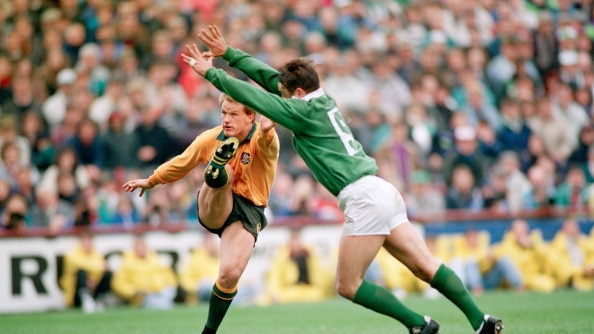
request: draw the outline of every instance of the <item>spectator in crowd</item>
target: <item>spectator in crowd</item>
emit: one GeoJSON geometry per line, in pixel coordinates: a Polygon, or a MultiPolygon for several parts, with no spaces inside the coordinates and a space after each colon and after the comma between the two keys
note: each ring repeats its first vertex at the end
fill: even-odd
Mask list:
{"type": "MultiPolygon", "coordinates": [[[[331,65],[332,67],[329,75],[325,80],[325,84],[329,93],[335,95],[340,103],[342,109],[355,112],[364,113],[366,104],[371,89],[370,85],[367,85],[365,79],[359,75],[351,62],[348,61],[347,55],[342,55],[342,57],[331,65]]],[[[380,110],[385,114],[394,113],[402,116],[403,110],[380,110]]]]}
{"type": "Polygon", "coordinates": [[[412,171],[422,166],[423,157],[419,147],[408,135],[408,125],[403,121],[399,121],[392,124],[391,133],[390,137],[383,144],[375,154],[378,162],[379,174],[394,184],[404,189],[409,185],[412,171]]]}
{"type": "Polygon", "coordinates": [[[487,181],[481,189],[481,193],[484,201],[484,208],[490,210],[491,212],[506,213],[510,212],[507,196],[509,192],[507,181],[507,176],[504,170],[501,166],[496,165],[490,169],[487,181]]]}
{"type": "Polygon", "coordinates": [[[113,112],[117,110],[119,101],[125,92],[125,84],[122,78],[111,75],[106,84],[105,91],[102,95],[95,98],[89,107],[88,118],[97,124],[100,133],[104,133],[108,126],[109,122],[109,118],[113,112]]]}
{"type": "Polygon", "coordinates": [[[552,102],[549,97],[544,97],[538,100],[537,105],[538,115],[531,121],[530,126],[533,133],[541,138],[543,142],[545,151],[555,162],[558,168],[565,168],[567,160],[577,145],[577,133],[573,133],[570,126],[561,115],[553,112],[552,102]]]}
{"type": "MultiPolygon", "coordinates": [[[[66,172],[62,172],[57,175],[56,184],[56,191],[60,199],[65,201],[74,207],[81,197],[81,194],[84,188],[81,188],[77,185],[75,177],[70,173],[66,172]]],[[[50,189],[48,188],[41,188],[44,189],[50,189]]]]}
{"type": "Polygon", "coordinates": [[[179,277],[180,285],[188,295],[189,302],[208,303],[212,291],[212,287],[217,279],[220,263],[220,251],[219,242],[213,234],[204,234],[200,246],[196,248],[192,251],[189,260],[181,268],[179,272],[179,277]]]}
{"type": "Polygon", "coordinates": [[[526,73],[536,82],[540,80],[540,76],[534,63],[527,59],[522,58],[520,47],[529,42],[518,35],[504,38],[501,48],[501,52],[493,57],[489,62],[486,67],[487,78],[497,99],[501,99],[506,93],[506,87],[516,74],[521,73],[526,73]]]}
{"type": "Polygon", "coordinates": [[[160,117],[168,113],[173,119],[184,112],[188,105],[188,96],[180,84],[176,80],[179,70],[174,62],[166,60],[160,60],[150,64],[147,74],[147,92],[149,105],[156,108],[160,111],[160,117]]]}
{"type": "Polygon", "coordinates": [[[32,225],[34,227],[42,227],[47,228],[50,234],[57,234],[73,226],[74,214],[74,205],[71,203],[59,197],[57,189],[41,188],[36,191],[36,199],[35,204],[31,207],[32,225]]]}
{"type": "Polygon", "coordinates": [[[194,93],[196,94],[189,99],[187,110],[184,111],[184,116],[176,120],[177,124],[177,129],[174,135],[177,141],[181,147],[185,147],[191,143],[195,137],[197,133],[200,133],[214,126],[219,122],[217,112],[218,114],[218,107],[217,96],[207,91],[194,93]]]}
{"type": "Polygon", "coordinates": [[[104,257],[95,246],[94,237],[90,232],[84,231],[78,237],[78,245],[64,255],[64,260],[63,271],[60,277],[59,281],[64,293],[65,302],[68,307],[81,307],[85,313],[91,313],[102,310],[107,300],[107,295],[111,290],[111,284],[112,274],[104,257]]]}
{"type": "Polygon", "coordinates": [[[455,151],[447,157],[446,157],[444,162],[443,171],[446,182],[447,185],[451,185],[453,180],[453,173],[456,168],[461,165],[467,166],[470,170],[474,178],[474,181],[477,186],[481,186],[485,180],[487,169],[486,162],[487,160],[484,156],[478,149],[478,143],[475,129],[469,125],[460,125],[454,129],[455,143],[455,151]]]}
{"type": "Polygon", "coordinates": [[[404,194],[409,216],[414,217],[418,216],[425,217],[437,217],[443,214],[446,208],[445,202],[445,198],[440,188],[433,183],[431,179],[431,175],[425,170],[415,170],[411,175],[411,181],[408,192],[404,194]]]}
{"type": "Polygon", "coordinates": [[[107,130],[101,135],[104,149],[104,167],[108,170],[112,171],[119,167],[126,169],[130,169],[138,167],[140,163],[137,153],[140,141],[134,132],[130,132],[125,129],[126,116],[122,113],[118,111],[114,111],[108,118],[107,130]]]}
{"type": "Polygon", "coordinates": [[[516,219],[498,244],[494,245],[493,256],[500,257],[505,256],[513,260],[515,265],[520,271],[525,287],[529,290],[544,292],[550,292],[554,290],[556,286],[551,274],[550,262],[548,248],[539,230],[535,230],[531,231],[527,221],[520,219],[516,219]]]}
{"type": "Polygon", "coordinates": [[[23,114],[20,126],[20,130],[23,136],[29,141],[28,144],[30,146],[31,154],[30,159],[32,165],[36,167],[40,174],[43,174],[47,168],[55,162],[56,149],[51,140],[50,135],[42,116],[40,113],[33,111],[28,111],[23,114]]]}
{"type": "MultiPolygon", "coordinates": [[[[116,11],[115,15],[120,19],[117,22],[117,28],[120,40],[125,44],[131,47],[135,54],[138,56],[142,55],[148,52],[151,44],[150,38],[151,36],[147,26],[143,25],[141,19],[144,9],[140,8],[138,4],[134,2],[129,2],[120,2],[116,4],[116,11]]],[[[149,6],[146,10],[150,9],[149,6]]]]}
{"type": "Polygon", "coordinates": [[[95,175],[96,175],[100,172],[97,170],[104,167],[104,144],[103,139],[100,135],[98,125],[90,119],[85,118],[78,124],[76,134],[66,141],[66,145],[72,147],[76,153],[78,162],[86,167],[88,171],[95,175]],[[91,171],[92,168],[96,171],[91,171]]]}
{"type": "Polygon", "coordinates": [[[568,125],[574,143],[573,148],[575,148],[579,138],[578,137],[584,127],[588,125],[591,121],[584,108],[575,101],[573,91],[570,85],[562,84],[557,87],[557,91],[555,93],[555,99],[552,104],[552,112],[560,117],[562,121],[568,125]]]}
{"type": "MultiPolygon", "coordinates": [[[[568,159],[568,165],[576,164],[583,165],[587,163],[589,151],[591,147],[594,147],[594,127],[590,124],[584,127],[583,127],[579,134],[578,142],[577,146],[571,154],[568,159]]],[[[588,184],[592,182],[592,180],[588,180],[588,184]]]]}
{"type": "Polygon", "coordinates": [[[485,89],[482,88],[480,82],[473,80],[469,80],[463,88],[466,96],[466,104],[461,105],[461,112],[465,113],[468,119],[470,124],[474,127],[478,126],[480,122],[486,122],[489,126],[489,127],[495,131],[500,131],[502,120],[499,112],[492,101],[489,101],[485,95],[485,89]]]}
{"type": "MultiPolygon", "coordinates": [[[[405,119],[407,127],[407,137],[410,137],[411,142],[415,144],[416,148],[416,162],[419,167],[426,165],[426,158],[432,147],[432,139],[435,134],[437,125],[435,119],[429,114],[427,109],[424,104],[418,103],[412,103],[405,111],[405,119]]],[[[408,177],[404,178],[408,181],[408,177]]]]}
{"type": "Polygon", "coordinates": [[[143,212],[143,216],[141,218],[142,222],[147,223],[153,227],[159,227],[165,225],[169,220],[170,206],[167,189],[159,188],[152,192],[150,198],[147,199],[145,208],[143,212]]]}
{"type": "Polygon", "coordinates": [[[4,115],[11,115],[16,118],[18,124],[20,124],[23,117],[26,112],[30,112],[41,113],[41,106],[34,93],[35,87],[32,78],[24,76],[16,76],[11,79],[11,91],[12,95],[11,98],[3,99],[3,101],[0,105],[4,115]]]}
{"type": "Polygon", "coordinates": [[[510,98],[505,98],[500,102],[500,107],[503,123],[502,127],[497,132],[497,139],[501,144],[503,151],[509,150],[515,152],[520,156],[522,156],[526,153],[528,146],[528,141],[532,133],[532,131],[522,116],[520,109],[520,105],[518,101],[510,98]]]}
{"type": "MultiPolygon", "coordinates": [[[[118,33],[116,25],[113,21],[115,12],[113,8],[114,4],[109,2],[97,4],[95,12],[97,16],[97,21],[101,20],[97,27],[93,39],[88,40],[96,42],[99,48],[99,52],[101,61],[110,71],[114,71],[118,66],[120,61],[128,48],[123,42],[118,39],[118,33]]],[[[88,29],[90,34],[94,33],[92,28],[88,29]]]]}
{"type": "Polygon", "coordinates": [[[42,175],[39,184],[37,185],[37,189],[47,189],[54,190],[58,189],[58,178],[60,174],[66,173],[72,175],[75,181],[76,187],[80,189],[84,189],[90,184],[91,180],[90,176],[86,167],[79,163],[76,153],[72,147],[65,147],[58,152],[57,154],[55,163],[48,167],[46,171],[42,175]]]}
{"type": "Polygon", "coordinates": [[[451,256],[462,261],[463,275],[465,283],[469,290],[476,294],[479,294],[486,290],[491,290],[508,286],[516,291],[522,291],[525,289],[521,273],[511,258],[505,255],[497,257],[494,253],[490,243],[490,236],[488,232],[469,229],[461,236],[455,239],[454,244],[454,249],[451,256]]]}
{"type": "Polygon", "coordinates": [[[75,102],[69,102],[66,108],[64,117],[60,123],[56,128],[50,130],[52,144],[58,149],[65,148],[67,140],[76,135],[79,123],[84,119],[85,113],[83,109],[76,107],[75,102]]]}
{"type": "Polygon", "coordinates": [[[101,49],[96,43],[88,42],[81,46],[79,54],[74,67],[80,77],[83,77],[87,83],[87,89],[92,95],[98,97],[104,94],[110,75],[109,69],[101,60],[101,49]]]}
{"type": "Polygon", "coordinates": [[[497,137],[496,131],[485,121],[480,121],[476,127],[476,135],[478,143],[478,148],[479,152],[483,155],[486,160],[486,163],[490,166],[492,166],[499,156],[503,150],[503,146],[499,141],[497,137]]]}
{"type": "Polygon", "coordinates": [[[581,211],[589,200],[589,185],[586,181],[583,169],[578,165],[571,165],[562,182],[556,186],[553,196],[553,200],[555,207],[559,208],[568,209],[574,212],[581,212],[581,211]]]}
{"type": "Polygon", "coordinates": [[[534,165],[527,171],[527,177],[530,183],[530,187],[522,194],[522,208],[526,210],[533,210],[545,208],[554,203],[554,195],[555,187],[552,180],[554,176],[550,175],[545,167],[541,165],[534,165]]]}
{"type": "Polygon", "coordinates": [[[31,145],[27,139],[27,138],[19,134],[18,129],[17,117],[10,115],[2,115],[0,118],[0,147],[9,142],[14,143],[18,148],[20,153],[19,154],[20,165],[25,166],[29,166],[31,163],[31,145]]]}
{"type": "Polygon", "coordinates": [[[75,84],[77,79],[77,74],[73,68],[65,68],[59,71],[56,77],[57,91],[47,98],[47,100],[43,102],[42,110],[44,118],[48,123],[51,131],[60,125],[64,119],[68,105],[72,96],[75,84]]]}
{"type": "Polygon", "coordinates": [[[576,216],[572,215],[564,219],[560,228],[551,241],[549,255],[551,258],[551,266],[553,270],[553,276],[556,282],[557,287],[561,288],[570,287],[583,291],[591,291],[594,287],[594,245],[584,232],[580,231],[580,224],[576,216]]]}
{"type": "Polygon", "coordinates": [[[539,14],[538,24],[532,33],[534,42],[534,53],[535,63],[542,77],[548,75],[555,69],[557,64],[558,42],[555,33],[555,26],[550,11],[541,11],[539,14]]]}
{"type": "MultiPolygon", "coordinates": [[[[594,102],[593,93],[590,88],[586,86],[587,87],[580,87],[573,90],[574,98],[575,102],[584,109],[589,119],[592,119],[594,112],[593,107],[594,109],[594,102]]],[[[591,126],[588,121],[587,126],[591,126]]],[[[588,60],[591,58],[589,57],[586,59],[588,60]]],[[[592,73],[589,74],[592,75],[592,73]]]]}
{"type": "Polygon", "coordinates": [[[499,157],[493,172],[501,172],[505,178],[506,187],[505,202],[510,213],[514,214],[520,211],[523,207],[523,195],[529,191],[531,185],[526,175],[522,172],[520,160],[518,154],[512,151],[503,151],[499,157]]]}
{"type": "Polygon", "coordinates": [[[164,264],[157,253],[149,247],[144,236],[140,235],[135,237],[132,249],[125,252],[123,256],[121,265],[115,272],[112,279],[112,288],[115,293],[131,305],[138,306],[149,309],[171,309],[174,305],[174,300],[177,290],[177,281],[176,276],[172,268],[164,264]]]}
{"type": "MultiPolygon", "coordinates": [[[[87,38],[87,32],[83,23],[75,21],[69,21],[64,29],[64,37],[63,48],[66,52],[69,58],[72,63],[76,63],[79,58],[81,49],[87,38]]],[[[66,8],[68,5],[61,9],[64,11],[70,11],[66,8]]]]}
{"type": "Polygon", "coordinates": [[[140,162],[140,168],[146,172],[151,171],[159,165],[163,163],[173,156],[177,151],[177,145],[175,141],[163,127],[158,123],[159,113],[158,109],[146,106],[140,112],[140,122],[134,131],[135,136],[139,141],[139,147],[137,155],[140,162]]]}
{"type": "Polygon", "coordinates": [[[296,211],[294,191],[299,188],[295,186],[296,182],[290,174],[279,168],[271,192],[269,207],[272,211],[274,217],[285,217],[294,215],[296,211]]]}
{"type": "Polygon", "coordinates": [[[459,165],[454,168],[452,175],[452,181],[450,186],[448,187],[446,195],[446,209],[464,209],[477,212],[484,208],[484,199],[480,188],[477,184],[470,168],[465,165],[459,165]]]}
{"type": "Polygon", "coordinates": [[[272,261],[266,276],[266,298],[273,303],[311,302],[324,300],[331,297],[333,276],[331,272],[322,264],[322,260],[314,247],[306,244],[302,238],[300,230],[293,230],[290,234],[287,244],[279,249],[272,261]]]}
{"type": "Polygon", "coordinates": [[[143,218],[134,205],[128,194],[119,194],[118,199],[115,210],[109,219],[102,222],[107,225],[111,225],[122,226],[126,228],[131,228],[137,224],[143,221],[143,218]]]}
{"type": "Polygon", "coordinates": [[[11,230],[19,232],[24,232],[27,227],[31,225],[31,218],[29,212],[30,205],[25,197],[18,193],[11,193],[6,199],[3,206],[1,221],[1,227],[6,230],[11,230]]]}
{"type": "Polygon", "coordinates": [[[389,61],[388,55],[379,57],[371,66],[371,74],[373,78],[371,82],[371,88],[378,91],[379,97],[379,109],[384,115],[399,114],[403,115],[405,110],[412,102],[411,88],[398,74],[395,70],[393,63],[389,61]]]}
{"type": "Polygon", "coordinates": [[[19,177],[23,171],[30,167],[24,164],[23,164],[21,156],[23,155],[18,144],[13,141],[3,142],[0,146],[0,178],[5,179],[10,182],[11,188],[14,191],[18,191],[19,185],[19,177]]]}

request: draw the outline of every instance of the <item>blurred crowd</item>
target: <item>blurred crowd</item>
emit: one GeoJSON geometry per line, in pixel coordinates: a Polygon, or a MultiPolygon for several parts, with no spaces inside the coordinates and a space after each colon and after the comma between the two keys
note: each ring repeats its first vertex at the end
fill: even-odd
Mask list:
{"type": "MultiPolygon", "coordinates": [[[[592,291],[594,287],[594,228],[588,235],[582,231],[577,217],[568,216],[563,221],[559,230],[551,240],[545,241],[539,229],[530,226],[527,220],[517,219],[512,222],[500,242],[492,242],[487,231],[470,229],[460,234],[427,235],[426,241],[432,253],[453,268],[473,294],[481,294],[486,291],[503,290],[519,292],[533,291],[547,293],[561,289],[574,289],[580,291],[592,291]]],[[[81,234],[79,244],[65,254],[63,270],[59,280],[67,307],[81,307],[84,312],[95,312],[114,305],[124,304],[151,309],[171,309],[177,303],[208,303],[220,264],[219,238],[212,234],[205,234],[197,247],[192,250],[187,259],[174,266],[169,265],[142,235],[137,235],[130,247],[123,252],[119,266],[114,266],[95,248],[93,235],[81,234]]],[[[330,254],[324,254],[318,245],[308,242],[301,229],[292,229],[283,244],[272,254],[263,271],[263,279],[242,281],[239,286],[236,305],[314,302],[337,297],[334,286],[337,249],[330,250],[330,254]]],[[[414,276],[412,272],[382,249],[367,271],[365,278],[389,289],[400,298],[419,294],[431,299],[439,298],[440,294],[427,283],[414,276]]]]}
{"type": "MultiPolygon", "coordinates": [[[[196,222],[195,195],[203,179],[200,168],[180,182],[153,190],[143,198],[120,191],[123,181],[148,174],[157,166],[183,150],[200,131],[220,124],[218,92],[181,62],[180,54],[187,43],[197,43],[196,32],[210,24],[220,25],[230,45],[247,51],[275,67],[297,56],[309,56],[317,66],[326,92],[336,98],[354,133],[369,154],[377,158],[381,174],[404,193],[411,215],[438,213],[453,209],[510,213],[552,206],[573,210],[594,207],[593,49],[594,27],[594,1],[587,0],[191,0],[0,0],[0,206],[3,229],[46,227],[57,233],[72,226],[93,224],[102,226],[196,222]]],[[[269,213],[273,218],[307,214],[321,219],[340,220],[341,215],[332,196],[317,183],[292,149],[290,133],[278,126],[282,147],[278,173],[270,201],[269,213]]]]}

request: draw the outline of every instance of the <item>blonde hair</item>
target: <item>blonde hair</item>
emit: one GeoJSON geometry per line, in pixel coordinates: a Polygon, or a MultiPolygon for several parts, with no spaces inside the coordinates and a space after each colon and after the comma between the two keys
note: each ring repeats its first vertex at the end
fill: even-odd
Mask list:
{"type": "MultiPolygon", "coordinates": [[[[234,99],[228,95],[224,93],[221,93],[218,98],[218,101],[219,107],[222,107],[223,102],[226,101],[230,102],[239,103],[234,99]]],[[[256,114],[256,112],[250,108],[242,104],[246,113],[251,114],[256,114]]]]}

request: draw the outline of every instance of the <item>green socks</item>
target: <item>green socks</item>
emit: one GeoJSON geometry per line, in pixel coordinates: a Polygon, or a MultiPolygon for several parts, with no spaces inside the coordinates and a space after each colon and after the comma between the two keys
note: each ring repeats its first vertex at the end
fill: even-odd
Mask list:
{"type": "Polygon", "coordinates": [[[227,311],[231,304],[234,297],[237,293],[237,288],[232,291],[224,292],[215,283],[209,302],[209,309],[206,324],[201,334],[207,334],[216,333],[216,332],[227,312],[227,311]]]}
{"type": "Polygon", "coordinates": [[[475,303],[472,296],[458,276],[449,268],[442,263],[431,282],[430,285],[441,293],[461,310],[467,318],[475,330],[479,328],[484,318],[484,314],[475,303]]]}
{"type": "Polygon", "coordinates": [[[356,294],[353,300],[353,302],[379,313],[396,319],[408,328],[415,326],[424,325],[425,321],[423,316],[411,310],[401,303],[390,291],[383,287],[371,283],[367,281],[363,281],[356,294]]]}

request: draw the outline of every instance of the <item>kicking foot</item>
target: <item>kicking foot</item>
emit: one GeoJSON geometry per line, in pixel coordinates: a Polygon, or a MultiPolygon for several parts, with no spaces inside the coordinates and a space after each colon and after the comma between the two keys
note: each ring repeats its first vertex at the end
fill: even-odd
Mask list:
{"type": "Polygon", "coordinates": [[[486,314],[482,323],[478,330],[475,332],[478,334],[501,334],[504,326],[503,327],[502,320],[494,316],[486,314]]]}
{"type": "Polygon", "coordinates": [[[435,334],[439,333],[439,324],[428,316],[424,316],[425,321],[425,325],[421,326],[415,326],[409,329],[409,333],[412,334],[435,334]]]}
{"type": "Polygon", "coordinates": [[[230,137],[226,139],[219,145],[204,172],[204,179],[207,185],[212,188],[220,188],[226,185],[228,177],[224,167],[235,154],[239,145],[239,140],[235,137],[230,137]]]}

